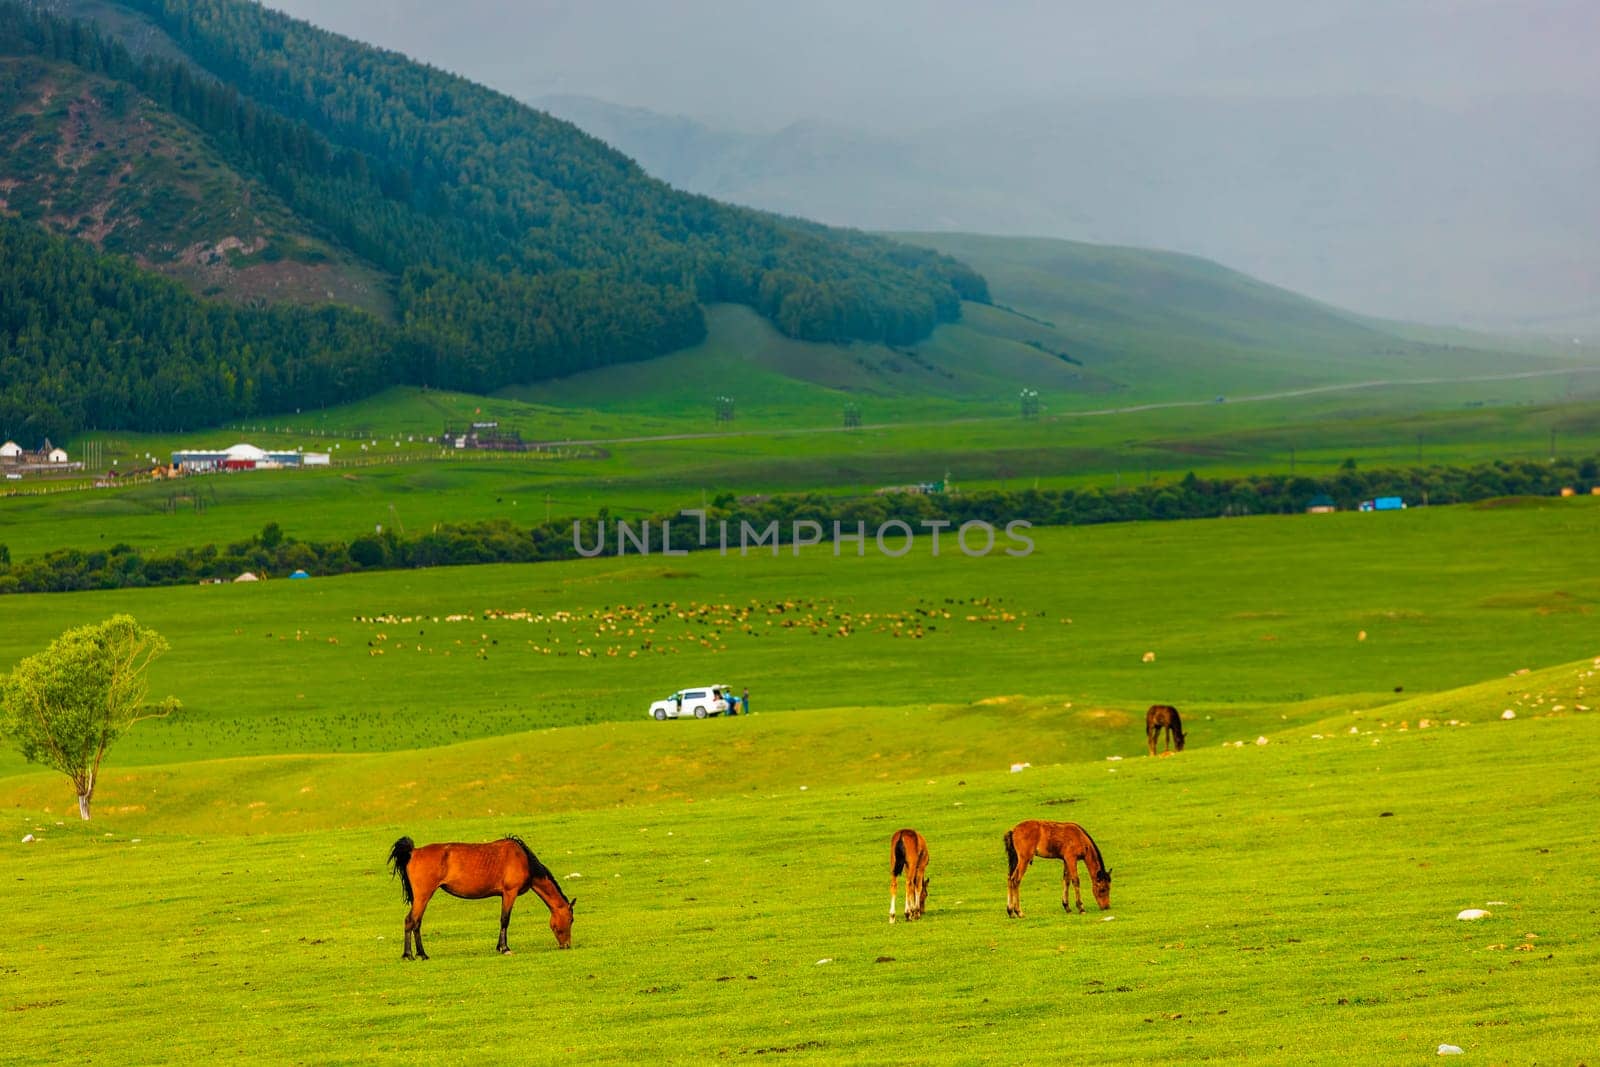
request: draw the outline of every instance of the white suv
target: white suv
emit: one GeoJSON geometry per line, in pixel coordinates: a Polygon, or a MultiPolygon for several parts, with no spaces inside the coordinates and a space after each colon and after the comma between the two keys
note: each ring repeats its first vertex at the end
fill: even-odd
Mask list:
{"type": "Polygon", "coordinates": [[[722,714],[728,710],[727,701],[719,694],[727,693],[727,686],[707,685],[682,690],[652,704],[648,714],[656,720],[691,716],[701,719],[722,714]]]}

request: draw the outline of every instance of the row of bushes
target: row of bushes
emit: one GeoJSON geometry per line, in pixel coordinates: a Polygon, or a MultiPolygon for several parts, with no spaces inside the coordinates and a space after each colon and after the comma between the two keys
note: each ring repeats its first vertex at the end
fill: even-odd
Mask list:
{"type": "MultiPolygon", "coordinates": [[[[779,543],[789,543],[797,523],[815,522],[831,535],[835,521],[852,533],[860,523],[870,533],[895,518],[922,532],[924,522],[986,522],[1000,529],[1016,519],[1043,526],[1299,512],[1321,494],[1347,509],[1376,496],[1401,496],[1410,503],[1451,504],[1515,495],[1552,495],[1569,486],[1590,487],[1600,480],[1600,457],[1369,471],[1346,468],[1326,477],[1270,475],[1209,479],[1190,474],[1178,482],[1115,489],[984,491],[958,495],[896,495],[846,498],[806,494],[779,496],[746,505],[725,494],[708,509],[709,545],[716,550],[719,522],[729,520],[736,552],[741,521],[763,531],[776,522],[779,543]]],[[[0,593],[47,592],[186,584],[209,579],[232,579],[244,571],[281,576],[300,569],[318,575],[385,569],[577,559],[579,539],[592,555],[599,523],[606,529],[605,555],[618,552],[617,523],[603,508],[599,516],[576,524],[570,518],[523,528],[506,521],[441,526],[430,532],[407,537],[389,531],[348,541],[308,542],[286,537],[275,522],[251,540],[147,556],[123,543],[104,550],[62,549],[15,563],[0,544],[0,593]]],[[[661,551],[663,522],[673,519],[672,549],[694,548],[699,526],[693,518],[658,516],[647,524],[629,523],[628,552],[661,551]]]]}

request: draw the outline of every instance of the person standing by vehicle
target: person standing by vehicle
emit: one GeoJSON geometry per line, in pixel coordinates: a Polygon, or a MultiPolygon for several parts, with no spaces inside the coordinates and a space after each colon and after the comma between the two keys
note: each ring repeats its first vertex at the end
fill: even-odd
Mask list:
{"type": "Polygon", "coordinates": [[[679,691],[675,694],[676,708],[676,713],[677,717],[681,717],[683,712],[683,691],[679,691]]]}
{"type": "Polygon", "coordinates": [[[749,714],[749,692],[748,687],[745,687],[740,701],[742,710],[745,714],[749,714]]]}

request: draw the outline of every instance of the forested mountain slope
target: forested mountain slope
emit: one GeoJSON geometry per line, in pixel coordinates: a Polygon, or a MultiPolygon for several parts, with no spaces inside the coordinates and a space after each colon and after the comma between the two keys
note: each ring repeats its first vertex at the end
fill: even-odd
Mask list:
{"type": "Polygon", "coordinates": [[[83,242],[49,234],[21,221],[0,217],[0,438],[13,438],[33,448],[46,436],[59,439],[80,427],[150,426],[177,429],[202,427],[250,413],[319,405],[325,397],[364,395],[405,374],[404,353],[393,328],[366,314],[330,306],[312,309],[289,305],[252,309],[199,300],[174,282],[143,272],[124,258],[100,254],[83,242]]]}
{"type": "MultiPolygon", "coordinates": [[[[911,342],[959,316],[962,299],[987,299],[984,279],[949,257],[875,237],[782,218],[677,192],[576,128],[455,76],[314,28],[243,0],[0,0],[0,125],[9,149],[0,159],[1,209],[184,276],[199,289],[251,299],[330,299],[392,313],[405,354],[393,364],[405,381],[483,391],[668,352],[703,338],[702,302],[746,303],[790,336],[817,340],[911,342]],[[240,277],[268,264],[279,274],[328,275],[336,284],[251,287],[240,277]]],[[[131,426],[153,428],[165,421],[134,411],[131,426]]]]}

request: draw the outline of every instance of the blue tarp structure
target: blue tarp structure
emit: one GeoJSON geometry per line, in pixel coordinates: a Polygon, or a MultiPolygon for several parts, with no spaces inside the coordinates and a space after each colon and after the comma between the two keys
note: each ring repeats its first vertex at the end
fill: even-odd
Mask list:
{"type": "Polygon", "coordinates": [[[290,576],[290,580],[299,579],[308,579],[310,576],[305,570],[295,570],[290,576]]]}

